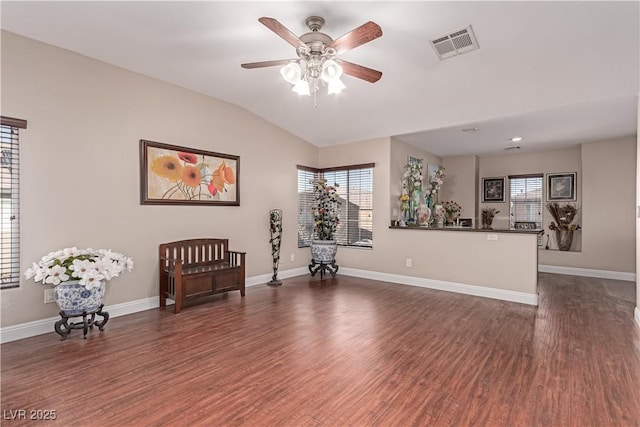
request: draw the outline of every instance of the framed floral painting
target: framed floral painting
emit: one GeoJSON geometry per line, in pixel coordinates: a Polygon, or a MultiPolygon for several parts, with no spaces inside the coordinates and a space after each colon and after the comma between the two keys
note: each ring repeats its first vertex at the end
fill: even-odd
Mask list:
{"type": "Polygon", "coordinates": [[[505,194],[504,190],[505,178],[503,177],[499,177],[495,178],[482,178],[482,203],[495,202],[505,202],[505,194]]]}
{"type": "Polygon", "coordinates": [[[140,140],[141,184],[141,204],[207,205],[240,206],[239,184],[240,162],[239,156],[218,153],[144,140],[140,140]]]}

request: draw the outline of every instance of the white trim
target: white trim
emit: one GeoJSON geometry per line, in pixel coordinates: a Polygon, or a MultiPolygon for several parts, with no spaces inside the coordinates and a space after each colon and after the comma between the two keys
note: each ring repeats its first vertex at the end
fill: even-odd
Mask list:
{"type": "MultiPolygon", "coordinates": [[[[309,273],[308,267],[300,267],[298,268],[292,269],[278,272],[278,279],[284,279],[298,276],[303,275],[309,273]]],[[[245,280],[245,286],[247,287],[254,286],[262,284],[267,284],[272,278],[273,274],[270,273],[252,277],[245,280]]]]}
{"type": "Polygon", "coordinates": [[[340,273],[344,275],[407,285],[439,290],[502,300],[538,306],[538,295],[528,293],[484,287],[480,286],[415,277],[384,273],[347,268],[341,268],[340,273]]]}
{"type": "MultiPolygon", "coordinates": [[[[0,328],[0,343],[4,343],[48,333],[54,332],[54,325],[56,321],[61,320],[59,316],[39,320],[0,328]]],[[[138,300],[130,301],[105,307],[105,311],[108,311],[111,318],[122,316],[159,307],[159,296],[154,296],[138,300]]],[[[271,279],[273,274],[266,274],[245,279],[245,286],[254,286],[268,283],[271,279]]],[[[308,273],[308,267],[301,267],[284,271],[278,273],[278,277],[281,279],[293,277],[308,273]]],[[[167,305],[175,304],[173,300],[167,298],[167,305]]]]}
{"type": "Polygon", "coordinates": [[[589,269],[570,267],[547,265],[538,265],[538,271],[541,272],[570,275],[618,280],[629,281],[636,281],[636,277],[635,273],[611,271],[605,270],[589,269]]]}
{"type": "Polygon", "coordinates": [[[640,307],[636,307],[634,311],[635,313],[635,320],[639,327],[640,325],[640,307]]]}
{"type": "MultiPolygon", "coordinates": [[[[54,332],[54,324],[61,318],[57,316],[44,319],[6,327],[0,328],[0,343],[4,343],[47,333],[54,332]]],[[[155,296],[104,307],[106,312],[108,310],[110,318],[122,316],[154,308],[159,307],[159,297],[155,296]]]]}

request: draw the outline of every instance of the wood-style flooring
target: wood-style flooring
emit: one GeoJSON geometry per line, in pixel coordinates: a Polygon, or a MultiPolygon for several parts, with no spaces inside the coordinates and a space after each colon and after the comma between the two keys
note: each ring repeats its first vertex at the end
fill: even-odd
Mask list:
{"type": "Polygon", "coordinates": [[[1,389],[2,425],[123,426],[549,426],[640,426],[640,329],[634,321],[635,283],[549,274],[539,274],[540,307],[342,276],[322,280],[305,276],[285,280],[281,288],[250,287],[242,301],[238,292],[215,296],[206,304],[191,306],[176,316],[170,310],[156,309],[111,319],[102,333],[94,329],[84,341],[81,331],[73,331],[65,342],[53,333],[1,345],[1,389]],[[29,418],[32,410],[55,411],[56,421],[10,420],[22,408],[29,418]]]}

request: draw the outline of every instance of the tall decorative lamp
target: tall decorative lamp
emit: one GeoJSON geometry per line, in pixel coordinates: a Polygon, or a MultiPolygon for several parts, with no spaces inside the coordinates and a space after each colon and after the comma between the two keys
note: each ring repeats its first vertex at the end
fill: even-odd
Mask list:
{"type": "Polygon", "coordinates": [[[269,211],[270,227],[270,233],[271,237],[270,239],[272,254],[273,268],[273,272],[272,280],[267,284],[271,286],[280,286],[283,282],[277,278],[279,264],[282,229],[282,209],[273,209],[269,211]]]}

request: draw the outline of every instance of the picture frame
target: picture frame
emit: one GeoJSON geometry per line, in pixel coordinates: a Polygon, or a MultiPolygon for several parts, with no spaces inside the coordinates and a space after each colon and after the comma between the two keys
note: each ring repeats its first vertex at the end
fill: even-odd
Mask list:
{"type": "Polygon", "coordinates": [[[547,174],[547,182],[546,201],[576,201],[576,182],[577,172],[570,172],[568,173],[559,173],[547,174]]]}
{"type": "Polygon", "coordinates": [[[430,181],[433,176],[435,176],[436,173],[439,167],[439,165],[435,164],[428,164],[427,167],[427,182],[430,181]]]}
{"type": "Polygon", "coordinates": [[[482,203],[501,202],[505,202],[505,177],[493,177],[491,178],[482,178],[482,203]]]}
{"type": "Polygon", "coordinates": [[[197,205],[220,206],[240,206],[240,157],[236,155],[231,155],[140,139],[140,204],[165,205],[197,205]]]}

